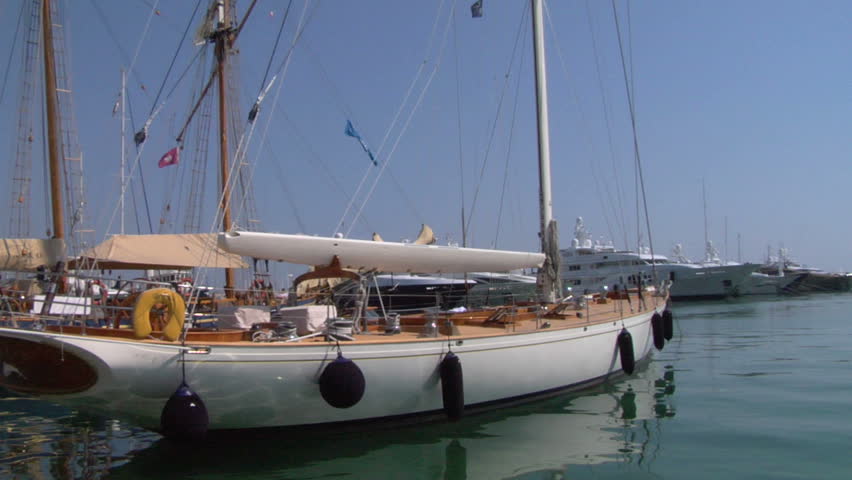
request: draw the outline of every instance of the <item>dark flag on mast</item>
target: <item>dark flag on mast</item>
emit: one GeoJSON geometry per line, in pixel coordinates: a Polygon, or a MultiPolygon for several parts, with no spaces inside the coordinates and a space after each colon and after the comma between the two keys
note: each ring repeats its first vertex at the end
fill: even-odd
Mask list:
{"type": "Polygon", "coordinates": [[[471,5],[471,13],[473,18],[478,18],[483,16],[483,0],[477,0],[476,2],[471,5]]]}

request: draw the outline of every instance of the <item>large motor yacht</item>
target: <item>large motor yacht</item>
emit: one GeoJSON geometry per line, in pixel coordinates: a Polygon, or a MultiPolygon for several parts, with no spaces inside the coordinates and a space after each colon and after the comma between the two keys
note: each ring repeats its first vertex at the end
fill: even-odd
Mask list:
{"type": "Polygon", "coordinates": [[[740,286],[759,265],[753,264],[725,264],[673,262],[666,257],[643,248],[638,252],[616,249],[612,242],[593,241],[583,222],[582,218],[578,218],[575,227],[575,235],[570,247],[561,250],[563,284],[575,291],[593,293],[622,288],[634,288],[640,283],[645,285],[657,283],[662,280],[672,280],[671,297],[675,299],[714,299],[740,295],[740,286]]]}

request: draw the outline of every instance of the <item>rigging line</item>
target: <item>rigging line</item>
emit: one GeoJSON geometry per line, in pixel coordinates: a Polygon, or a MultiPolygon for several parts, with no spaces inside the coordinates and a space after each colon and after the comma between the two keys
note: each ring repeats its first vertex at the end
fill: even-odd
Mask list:
{"type": "Polygon", "coordinates": [[[281,62],[273,78],[277,76],[288,67],[294,49],[301,39],[301,37],[305,29],[312,19],[314,14],[317,10],[320,3],[319,1],[312,4],[315,5],[308,16],[308,2],[306,2],[294,37],[291,41],[291,44],[285,57],[281,62]]]}
{"type": "MultiPolygon", "coordinates": [[[[441,12],[443,8],[444,1],[442,0],[438,7],[429,40],[427,44],[426,54],[424,59],[420,64],[399,107],[395,113],[393,118],[377,150],[377,156],[382,154],[384,147],[397,123],[414,90],[415,86],[419,81],[429,61],[430,52],[432,51],[435,38],[437,34],[437,26],[442,15],[441,12]]],[[[450,9],[451,16],[453,9],[450,9]]]]}
{"type": "MultiPolygon", "coordinates": [[[[316,9],[310,11],[311,15],[307,15],[308,11],[308,4],[307,1],[302,12],[299,23],[297,27],[296,34],[291,42],[291,46],[285,58],[282,62],[277,74],[273,76],[273,78],[269,85],[265,87],[268,90],[279,74],[282,76],[282,81],[279,85],[276,91],[276,96],[272,106],[273,110],[277,104],[277,100],[283,85],[283,78],[288,70],[292,58],[292,54],[302,35],[307,25],[311,20],[316,9]]],[[[244,207],[248,197],[248,192],[244,189],[239,208],[240,210],[244,207]]],[[[268,133],[269,126],[271,123],[271,118],[267,122],[262,135],[262,143],[268,133]]],[[[251,122],[249,140],[252,136],[257,122],[251,122]]],[[[249,183],[253,177],[254,169],[252,168],[249,175],[249,183]]],[[[242,150],[241,157],[245,158],[247,147],[242,150]]],[[[231,167],[232,172],[237,163],[234,162],[231,167]]],[[[240,30],[245,23],[245,17],[242,25],[241,23],[240,30]]],[[[250,10],[255,5],[253,1],[250,10]]],[[[241,138],[240,142],[241,146],[243,141],[241,138]]],[[[260,96],[258,101],[263,100],[260,96]]],[[[234,179],[234,186],[236,183],[236,179],[234,179]]],[[[245,131],[242,137],[245,138],[245,131]]],[[[241,147],[237,147],[239,152],[241,147]]],[[[222,202],[220,199],[220,207],[222,202]]],[[[248,14],[247,12],[246,19],[248,14]]]]}
{"type": "Polygon", "coordinates": [[[629,104],[635,157],[638,174],[638,181],[641,188],[642,200],[645,216],[646,230],[647,228],[650,252],[652,257],[652,273],[655,284],[657,279],[656,264],[654,260],[654,251],[650,225],[649,211],[647,205],[647,197],[644,184],[644,179],[641,161],[636,124],[633,96],[628,79],[625,63],[624,53],[617,13],[615,6],[615,0],[612,0],[612,6],[622,63],[622,69],[624,77],[624,82],[629,104]]]}
{"type": "MultiPolygon", "coordinates": [[[[63,169],[65,173],[65,179],[67,214],[69,221],[70,244],[73,249],[77,250],[86,243],[82,236],[82,232],[77,231],[84,223],[83,212],[87,209],[86,193],[83,173],[83,153],[78,140],[72,97],[69,93],[59,110],[66,127],[62,133],[62,158],[79,156],[79,162],[76,168],[72,165],[73,162],[63,161],[63,169]]],[[[73,44],[71,27],[68,23],[62,25],[64,33],[60,37],[61,47],[65,52],[65,59],[61,62],[62,75],[64,79],[65,87],[69,92],[73,91],[72,79],[69,73],[72,69],[71,60],[73,56],[71,49],[73,44]]],[[[62,19],[68,18],[64,5],[58,5],[57,9],[62,19]]]]}
{"type": "MultiPolygon", "coordinates": [[[[163,102],[164,103],[169,100],[180,85],[185,77],[193,66],[198,62],[200,58],[205,57],[209,50],[209,44],[205,44],[202,48],[198,49],[195,55],[192,59],[187,65],[172,87],[166,95],[166,97],[163,102]]],[[[156,102],[153,104],[156,105],[156,102]]]]}
{"type": "MultiPolygon", "coordinates": [[[[448,18],[444,31],[442,42],[439,51],[438,59],[434,64],[432,70],[427,79],[426,83],[423,87],[419,96],[409,112],[409,114],[390,151],[375,178],[372,185],[348,229],[345,236],[348,236],[373,193],[383,173],[389,166],[397,147],[427,92],[441,63],[446,46],[449,34],[449,26],[452,20],[448,18]]],[[[449,12],[452,13],[452,8],[449,12]]]]}
{"type": "Polygon", "coordinates": [[[461,206],[462,247],[466,247],[467,239],[465,228],[465,192],[463,150],[463,142],[461,107],[459,53],[457,37],[457,25],[454,12],[453,17],[453,43],[455,63],[456,105],[458,140],[459,170],[459,179],[461,206]]]}
{"type": "MultiPolygon", "coordinates": [[[[385,145],[389,137],[405,107],[428,62],[425,58],[420,64],[393,118],[382,139],[376,152],[376,156],[381,156],[385,145]]],[[[367,166],[364,174],[349,202],[343,212],[337,225],[334,230],[336,234],[342,227],[359,194],[371,172],[371,167],[367,166]]],[[[428,57],[431,50],[444,2],[442,0],[438,7],[437,13],[433,25],[426,51],[428,57]]],[[[352,222],[349,231],[355,225],[360,215],[356,215],[352,222]]]]}
{"type": "MultiPolygon", "coordinates": [[[[233,189],[236,185],[239,176],[233,174],[237,164],[242,162],[245,157],[247,148],[247,141],[245,141],[247,135],[250,142],[258,122],[250,122],[250,126],[248,134],[244,131],[241,137],[235,152],[234,158],[230,166],[229,185],[229,189],[233,189]]],[[[296,35],[292,41],[291,47],[288,52],[286,59],[282,63],[282,67],[280,71],[282,77],[286,75],[286,71],[289,67],[293,51],[307,24],[311,17],[305,18],[308,9],[307,2],[299,22],[296,35]]],[[[219,202],[220,206],[216,216],[217,219],[224,214],[224,192],[224,187],[219,202]]],[[[278,86],[275,97],[273,101],[273,110],[275,107],[283,85],[283,80],[278,86]]],[[[271,121],[271,117],[266,123],[261,139],[261,143],[266,137],[271,121]]],[[[245,201],[247,197],[247,192],[243,191],[243,197],[241,200],[240,209],[244,206],[245,201]]],[[[219,222],[218,221],[210,228],[212,233],[219,222]]],[[[249,181],[252,181],[254,170],[252,168],[249,181]]]]}
{"type": "MultiPolygon", "coordinates": [[[[624,239],[625,249],[628,245],[626,221],[624,217],[624,204],[621,183],[616,162],[616,157],[612,132],[612,122],[610,116],[610,108],[606,91],[603,86],[603,76],[601,72],[600,59],[598,53],[599,49],[596,38],[593,26],[594,25],[588,0],[585,2],[585,8],[587,20],[590,30],[591,38],[595,61],[595,71],[601,93],[602,108],[606,129],[613,176],[615,183],[615,189],[617,200],[617,205],[611,206],[613,210],[613,216],[620,225],[624,239]]],[[[611,195],[607,187],[607,196],[611,195]]],[[[612,231],[609,234],[614,238],[612,231]]]]}
{"type": "MultiPolygon", "coordinates": [[[[381,156],[385,146],[400,117],[406,106],[429,61],[424,59],[417,68],[414,77],[408,87],[402,101],[396,111],[376,152],[376,156],[381,156]]],[[[372,170],[372,166],[367,166],[361,179],[356,189],[334,229],[334,233],[339,232],[343,224],[353,207],[372,170]]],[[[438,7],[438,13],[433,24],[432,29],[427,49],[427,57],[432,45],[441,10],[444,4],[443,0],[438,7]]],[[[350,232],[357,222],[363,209],[363,203],[361,207],[351,223],[346,235],[350,232]]],[[[384,164],[376,176],[376,182],[380,178],[384,168],[384,164]]],[[[364,202],[365,205],[373,190],[371,187],[370,193],[367,193],[364,202]]],[[[372,187],[375,188],[375,182],[372,187]]]]}
{"type": "MultiPolygon", "coordinates": [[[[236,188],[238,183],[242,184],[247,181],[237,171],[243,169],[237,167],[244,164],[244,160],[247,153],[248,145],[253,137],[256,123],[251,121],[248,131],[244,130],[239,139],[231,163],[229,177],[229,192],[239,191],[236,188]]],[[[236,208],[234,218],[238,218],[242,213],[246,211],[246,205],[248,197],[248,193],[247,189],[243,188],[239,190],[241,194],[240,201],[236,208]]],[[[250,168],[248,182],[250,183],[253,178],[254,169],[250,168]]],[[[232,204],[236,203],[232,201],[232,204]]]]}
{"type": "MultiPolygon", "coordinates": [[[[613,203],[613,196],[609,189],[609,184],[601,181],[598,169],[598,165],[590,155],[588,160],[597,199],[600,204],[606,226],[611,238],[615,238],[607,208],[611,209],[616,220],[618,219],[618,209],[613,203]]],[[[579,122],[580,128],[584,133],[583,137],[590,151],[597,153],[597,149],[592,141],[593,134],[588,130],[588,126],[591,122],[587,120],[587,116],[576,90],[569,87],[572,99],[577,108],[581,121],[579,122]]],[[[545,3],[545,11],[550,29],[555,41],[556,49],[565,78],[571,78],[564,53],[560,46],[556,28],[545,3]]],[[[603,96],[604,90],[599,76],[599,88],[603,96]]],[[[609,121],[607,122],[608,133],[611,137],[609,121]]],[[[592,28],[592,37],[594,41],[594,32],[592,28]]],[[[594,50],[596,57],[597,62],[597,51],[594,50]]],[[[606,101],[603,106],[606,110],[606,101]]]]}
{"type": "Polygon", "coordinates": [[[22,2],[17,21],[15,31],[13,35],[13,42],[9,52],[9,55],[5,72],[3,78],[2,88],[0,86],[0,104],[2,104],[3,98],[5,95],[9,73],[11,69],[11,63],[13,59],[22,22],[23,14],[26,8],[26,2],[22,2]]]}
{"type": "MultiPolygon", "coordinates": [[[[400,105],[397,110],[376,152],[376,156],[380,156],[387,140],[395,126],[407,103],[428,61],[424,60],[419,66],[400,105]]],[[[367,166],[364,174],[339,220],[338,225],[334,228],[333,233],[337,233],[342,227],[360,192],[371,172],[371,166],[367,166]]],[[[351,222],[354,226],[355,221],[351,222]]]]}
{"type": "Polygon", "coordinates": [[[392,169],[388,169],[388,173],[399,193],[408,206],[412,211],[414,213],[415,217],[419,219],[420,223],[426,223],[425,218],[422,214],[417,208],[415,203],[412,200],[393,173],[392,169]]]}
{"type": "Polygon", "coordinates": [[[634,72],[633,51],[632,20],[630,3],[629,0],[626,4],[627,14],[628,54],[628,58],[630,82],[630,88],[634,95],[636,91],[634,82],[635,78],[634,72]]]}
{"type": "MultiPolygon", "coordinates": [[[[257,0],[252,0],[252,1],[247,9],[245,14],[239,24],[234,31],[230,41],[230,46],[232,46],[243,29],[257,2],[257,0]]],[[[232,4],[232,9],[236,10],[235,9],[235,4],[232,4]]]]}
{"type": "MultiPolygon", "coordinates": [[[[439,3],[435,16],[435,20],[432,24],[432,28],[426,48],[426,58],[418,65],[417,70],[408,87],[402,100],[393,117],[389,126],[388,126],[376,152],[376,156],[381,156],[385,146],[401,115],[409,101],[416,85],[418,84],[429,61],[428,59],[432,50],[438,30],[439,23],[444,4],[443,0],[439,3]]],[[[363,175],[356,189],[334,229],[335,234],[341,229],[360,192],[372,171],[372,167],[368,166],[365,170],[363,175]]],[[[349,229],[346,234],[347,236],[359,220],[364,207],[369,199],[391,156],[389,156],[385,163],[376,175],[376,179],[372,187],[365,197],[364,202],[350,225],[349,229]]],[[[449,11],[450,18],[452,18],[453,8],[449,11]]],[[[415,107],[413,107],[411,114],[413,114],[415,107]]],[[[397,140],[398,144],[401,133],[397,140]]]]}
{"type": "Polygon", "coordinates": [[[128,68],[129,71],[133,71],[136,61],[141,50],[141,48],[144,38],[145,38],[150,27],[151,21],[157,10],[157,7],[159,3],[159,0],[156,0],[153,6],[152,6],[147,20],[135,52],[130,64],[128,68]]]}
{"type": "MultiPolygon", "coordinates": [[[[282,79],[276,88],[271,110],[275,112],[283,86],[283,80],[287,73],[296,44],[297,45],[315,10],[311,11],[311,15],[308,17],[308,3],[306,2],[299,20],[294,37],[291,42],[291,46],[288,50],[286,57],[282,63],[281,67],[266,88],[268,90],[276,78],[280,75],[282,79]]],[[[267,137],[272,120],[272,116],[268,116],[261,137],[261,145],[267,144],[267,137]]],[[[254,172],[261,152],[259,149],[250,169],[249,182],[253,180],[254,172]]],[[[250,128],[252,138],[254,130],[257,123],[253,121],[250,128]]],[[[243,190],[243,197],[242,202],[245,203],[247,196],[247,192],[243,190]]],[[[243,159],[247,153],[247,147],[243,154],[243,159]]]]}
{"type": "MultiPolygon", "coordinates": [[[[405,95],[392,120],[376,152],[376,156],[380,156],[387,140],[395,126],[417,83],[428,61],[424,59],[419,65],[414,77],[410,83],[405,95]]],[[[352,196],[332,233],[338,233],[341,229],[345,220],[353,206],[371,171],[372,166],[367,166],[361,180],[352,196]]],[[[440,17],[440,12],[443,5],[443,0],[441,1],[433,28],[432,35],[435,35],[435,27],[440,17]]],[[[358,216],[352,221],[352,226],[356,223],[358,216]]],[[[427,50],[427,56],[431,48],[430,46],[427,50]]],[[[431,47],[432,38],[430,38],[429,44],[431,47]]]]}
{"type": "MultiPolygon", "coordinates": [[[[353,206],[359,194],[371,172],[372,165],[366,167],[365,171],[354,193],[350,198],[348,203],[337,225],[331,234],[337,234],[343,226],[345,220],[353,206]]],[[[356,219],[351,223],[354,225],[358,218],[356,215],[356,219]]]]}
{"type": "MultiPolygon", "coordinates": [[[[217,68],[214,64],[211,68],[211,74],[209,79],[198,99],[194,107],[191,111],[178,136],[177,141],[182,141],[183,136],[188,126],[214,82],[217,77],[217,68]]],[[[169,99],[194,62],[201,56],[202,52],[207,50],[206,44],[204,48],[199,50],[194,60],[189,64],[166,98],[169,99]]],[[[233,36],[228,48],[232,48],[237,36],[247,20],[256,2],[252,2],[239,28],[233,36]]],[[[156,108],[156,111],[152,110],[151,114],[148,119],[149,123],[164,105],[157,106],[156,101],[152,108],[156,108]]]]}
{"type": "MultiPolygon", "coordinates": [[[[495,235],[493,248],[497,249],[499,234],[501,229],[504,201],[507,188],[509,173],[509,165],[511,156],[511,152],[514,138],[515,124],[517,117],[517,111],[519,102],[521,82],[521,75],[517,75],[515,95],[515,99],[512,112],[504,170],[504,177],[500,196],[495,235]]],[[[519,64],[523,65],[526,49],[526,43],[528,36],[524,36],[524,44],[521,49],[521,57],[519,60],[519,64]]]]}
{"type": "Polygon", "coordinates": [[[472,221],[479,194],[486,169],[491,148],[493,144],[499,118],[501,114],[503,103],[508,85],[511,71],[517,54],[519,44],[521,40],[521,34],[526,31],[526,16],[528,12],[526,3],[517,30],[514,45],[507,71],[504,75],[504,80],[499,99],[486,150],[481,168],[478,182],[473,197],[470,210],[467,216],[467,224],[464,228],[465,232],[469,231],[471,221],[472,221]]]}
{"type": "MultiPolygon", "coordinates": [[[[212,70],[207,82],[200,93],[196,102],[183,125],[176,138],[176,142],[182,142],[186,130],[200,107],[213,84],[217,76],[217,71],[215,66],[213,66],[212,70]]],[[[149,117],[149,121],[155,117],[149,117]]]]}
{"type": "MultiPolygon", "coordinates": [[[[198,0],[192,14],[189,19],[179,42],[178,47],[175,52],[165,75],[155,96],[149,116],[153,115],[154,110],[155,110],[166,83],[170,75],[185,42],[189,30],[196,16],[201,4],[201,0],[198,0]]],[[[138,44],[136,56],[134,56],[134,64],[139,51],[141,49],[142,39],[140,39],[140,43],[138,44]]],[[[179,83],[186,71],[186,69],[176,83],[176,85],[179,83]]],[[[156,9],[156,3],[152,9],[152,14],[156,9]]],[[[131,65],[130,70],[133,70],[133,65],[131,65]]],[[[190,64],[194,63],[195,59],[190,64]]]]}
{"type": "MultiPolygon", "coordinates": [[[[145,146],[144,142],[136,147],[137,153],[127,177],[127,179],[121,187],[120,196],[126,195],[128,184],[131,184],[136,170],[139,169],[140,179],[145,209],[147,216],[149,233],[154,233],[147,196],[147,191],[145,186],[143,169],[139,168],[141,157],[145,146]]],[[[118,214],[120,207],[120,202],[117,202],[106,227],[106,232],[110,232],[113,224],[118,214]]],[[[135,125],[133,125],[133,112],[132,103],[129,96],[127,98],[127,105],[130,112],[131,129],[135,130],[135,125]]],[[[142,232],[136,225],[140,233],[142,232]]]]}
{"type": "MultiPolygon", "coordinates": [[[[96,12],[98,19],[99,19],[118,50],[121,57],[125,64],[130,64],[130,58],[126,51],[122,47],[121,43],[106,17],[100,6],[98,5],[96,0],[89,0],[96,12]]],[[[128,73],[135,78],[138,84],[143,85],[145,84],[138,75],[133,71],[129,71],[128,73]]],[[[147,91],[143,90],[147,96],[147,91]]]]}
{"type": "MultiPolygon", "coordinates": [[[[299,129],[296,123],[282,110],[276,108],[276,113],[282,115],[285,120],[293,129],[296,136],[303,144],[304,148],[306,148],[309,154],[320,166],[325,173],[321,178],[326,179],[332,182],[332,191],[337,191],[342,193],[347,200],[351,200],[352,197],[334,174],[334,172],[323,159],[311,146],[305,135],[299,129]]],[[[369,223],[365,217],[364,222],[369,228],[369,223]]]]}
{"type": "MultiPolygon", "coordinates": [[[[150,209],[143,177],[140,177],[140,186],[143,199],[143,204],[145,208],[145,213],[148,225],[149,233],[153,233],[153,227],[151,221],[150,209]]],[[[125,184],[122,189],[120,195],[125,196],[127,185],[132,183],[133,174],[142,152],[139,145],[135,146],[137,154],[135,162],[125,180],[125,184]]],[[[131,125],[131,132],[136,131],[135,122],[133,118],[133,110],[131,97],[128,95],[125,96],[129,113],[129,118],[131,125]]],[[[141,234],[143,231],[139,223],[139,209],[136,207],[134,213],[137,218],[137,232],[141,234]]],[[[134,197],[134,205],[136,201],[135,190],[130,191],[134,197]]],[[[113,217],[110,221],[110,227],[116,214],[117,210],[113,213],[113,217]]],[[[109,228],[105,231],[109,232],[109,228]]]]}
{"type": "Polygon", "coordinates": [[[281,167],[282,163],[275,150],[268,144],[268,139],[264,139],[265,141],[266,148],[273,160],[274,171],[278,179],[287,202],[291,206],[290,211],[294,216],[297,224],[301,232],[307,233],[307,228],[298,211],[298,207],[286,180],[286,175],[281,167]]]}
{"type": "MultiPolygon", "coordinates": [[[[149,232],[153,233],[152,219],[150,209],[150,204],[148,199],[144,176],[144,169],[139,168],[140,182],[147,221],[149,232]]],[[[132,177],[134,172],[141,161],[141,156],[144,150],[144,143],[141,145],[136,145],[137,155],[134,164],[135,165],[131,168],[130,175],[132,177]]],[[[132,101],[128,95],[127,99],[128,103],[128,108],[130,112],[131,132],[136,131],[135,122],[133,119],[133,112],[132,101]]],[[[124,188],[121,194],[124,195],[124,188]]]]}
{"type": "Polygon", "coordinates": [[[279,44],[284,28],[287,19],[289,15],[290,9],[292,5],[292,0],[289,0],[288,4],[282,19],[271,54],[269,58],[263,78],[263,79],[260,85],[259,91],[262,92],[266,83],[271,66],[278,48],[279,44]]]}
{"type": "Polygon", "coordinates": [[[173,195],[179,189],[175,186],[183,185],[187,170],[185,162],[179,162],[176,167],[178,170],[178,175],[168,175],[165,188],[165,193],[162,198],[164,202],[161,208],[161,212],[159,220],[158,233],[168,233],[166,232],[176,233],[173,229],[182,207],[182,202],[183,196],[179,194],[173,195]],[[173,209],[172,205],[174,199],[177,204],[173,209]]]}
{"type": "MultiPolygon", "coordinates": [[[[49,176],[49,163],[48,155],[44,153],[43,158],[42,172],[43,174],[43,183],[42,190],[44,197],[43,203],[45,212],[45,224],[50,225],[51,219],[50,199],[49,176]]],[[[46,105],[46,100],[42,99],[41,103],[42,111],[42,120],[40,123],[41,130],[42,150],[44,152],[48,152],[46,125],[47,120],[46,105]]],[[[52,225],[47,228],[50,233],[46,236],[51,237],[54,232],[52,232],[52,225]]]]}
{"type": "Polygon", "coordinates": [[[352,112],[352,110],[343,99],[343,97],[320,60],[318,55],[316,55],[308,39],[303,39],[303,46],[307,51],[307,57],[314,62],[319,71],[321,79],[325,81],[339,109],[348,118],[354,118],[355,116],[352,112]]]}
{"type": "Polygon", "coordinates": [[[139,219],[139,214],[136,196],[135,187],[131,182],[130,186],[131,196],[131,200],[133,205],[134,213],[134,217],[137,229],[137,232],[142,232],[141,225],[139,219]]]}

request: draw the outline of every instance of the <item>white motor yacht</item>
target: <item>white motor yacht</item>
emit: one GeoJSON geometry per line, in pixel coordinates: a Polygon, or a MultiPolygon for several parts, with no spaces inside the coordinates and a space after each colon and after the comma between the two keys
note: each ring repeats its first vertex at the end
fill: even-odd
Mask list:
{"type": "Polygon", "coordinates": [[[578,218],[575,227],[575,236],[570,247],[561,250],[563,284],[575,291],[599,292],[616,288],[634,288],[640,282],[645,285],[654,284],[662,280],[672,280],[671,297],[675,299],[715,299],[741,295],[740,287],[750,274],[758,268],[757,264],[725,264],[674,262],[659,254],[652,254],[643,248],[640,252],[617,250],[611,242],[593,242],[584,225],[582,218],[578,218]]]}

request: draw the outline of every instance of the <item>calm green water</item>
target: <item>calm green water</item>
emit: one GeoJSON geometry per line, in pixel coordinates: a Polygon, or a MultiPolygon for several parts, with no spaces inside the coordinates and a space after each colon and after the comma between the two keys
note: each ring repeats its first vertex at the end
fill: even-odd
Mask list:
{"type": "Polygon", "coordinates": [[[437,424],[376,433],[331,437],[296,437],[292,434],[252,438],[238,437],[190,447],[171,444],[152,434],[112,421],[83,417],[68,410],[0,394],[0,478],[123,478],[426,479],[719,479],[852,479],[852,363],[852,294],[805,297],[675,305],[676,337],[645,367],[629,379],[615,381],[593,391],[465,419],[455,424],[437,424]]]}

